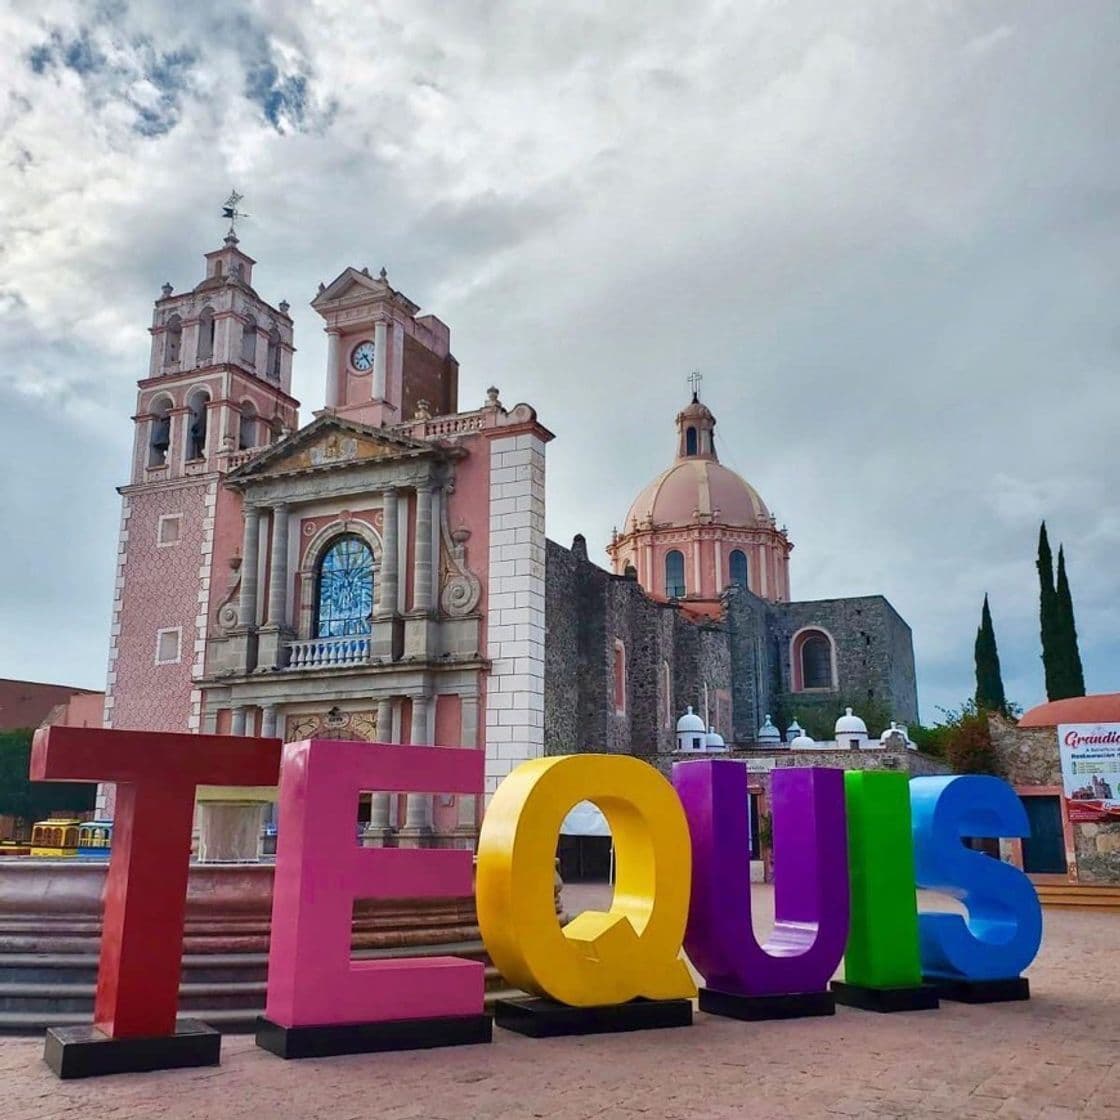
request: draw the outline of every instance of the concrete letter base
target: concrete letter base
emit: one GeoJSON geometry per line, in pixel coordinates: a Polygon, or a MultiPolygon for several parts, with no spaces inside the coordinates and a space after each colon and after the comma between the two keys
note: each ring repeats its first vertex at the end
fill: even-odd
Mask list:
{"type": "Polygon", "coordinates": [[[72,1079],[111,1074],[218,1065],[220,1061],[221,1034],[198,1020],[179,1019],[174,1035],[153,1037],[111,1038],[92,1026],[53,1027],[47,1031],[43,1058],[59,1079],[72,1079]]]}
{"type": "Polygon", "coordinates": [[[580,1035],[690,1026],[692,1022],[692,1002],[687,999],[653,1000],[638,999],[622,1004],[591,1007],[571,1007],[541,997],[515,1000],[497,1000],[494,1005],[494,1021],[499,1027],[534,1038],[580,1035]]]}
{"type": "Polygon", "coordinates": [[[831,981],[831,989],[837,1003],[865,1010],[886,1013],[933,1009],[939,1006],[938,992],[932,988],[924,986],[897,988],[878,988],[853,985],[838,981],[831,981]]]}
{"type": "Polygon", "coordinates": [[[424,1049],[492,1042],[492,1020],[487,1014],[371,1022],[285,1027],[260,1016],[256,1033],[256,1045],[285,1059],[294,1059],[352,1054],[424,1049]]]}
{"type": "Polygon", "coordinates": [[[699,990],[699,1009],[705,1013],[747,1021],[757,1021],[835,1015],[835,996],[828,991],[774,995],[749,996],[730,993],[701,986],[699,990]]]}
{"type": "Polygon", "coordinates": [[[976,981],[958,980],[941,977],[927,977],[924,982],[931,987],[941,999],[972,1004],[1030,1000],[1029,981],[1024,977],[976,981]]]}

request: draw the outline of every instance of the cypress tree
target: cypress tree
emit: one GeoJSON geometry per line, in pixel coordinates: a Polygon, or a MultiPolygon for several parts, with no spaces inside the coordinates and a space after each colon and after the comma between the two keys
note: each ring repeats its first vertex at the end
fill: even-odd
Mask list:
{"type": "Polygon", "coordinates": [[[1056,593],[1056,612],[1059,637],[1059,659],[1061,672],[1060,685],[1060,697],[1085,696],[1083,669],[1079,653],[1071,594],[1064,561],[1064,548],[1060,545],[1058,559],[1056,593]]]}
{"type": "Polygon", "coordinates": [[[1006,699],[1002,679],[997,645],[987,595],[983,602],[981,623],[978,629],[974,648],[976,681],[975,701],[977,709],[983,711],[1006,712],[1006,699]]]}
{"type": "Polygon", "coordinates": [[[1054,583],[1053,562],[1044,520],[1040,528],[1037,564],[1040,583],[1040,630],[1046,692],[1048,700],[1060,698],[1061,692],[1060,642],[1056,591],[1054,583]]]}

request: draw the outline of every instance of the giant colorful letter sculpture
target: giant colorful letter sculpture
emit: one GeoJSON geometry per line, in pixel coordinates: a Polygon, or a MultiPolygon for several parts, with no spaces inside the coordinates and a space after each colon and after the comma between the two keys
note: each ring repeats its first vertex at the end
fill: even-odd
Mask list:
{"type": "Polygon", "coordinates": [[[364,790],[399,792],[437,790],[468,794],[481,793],[484,755],[480,750],[330,741],[304,741],[284,746],[280,794],[280,828],[274,888],[266,1019],[284,1028],[482,1015],[485,967],[480,962],[444,957],[352,961],[351,956],[352,911],[354,899],[468,896],[472,888],[472,855],[462,850],[365,849],[358,846],[355,825],[359,793],[364,790]]]}
{"type": "Polygon", "coordinates": [[[537,759],[520,765],[505,779],[492,798],[480,833],[476,889],[479,922],[488,953],[505,978],[519,989],[576,1007],[621,1004],[639,997],[662,1000],[694,996],[696,989],[685,964],[679,957],[688,911],[691,857],[688,827],[681,805],[669,783],[648,764],[627,756],[580,755],[537,759]],[[567,812],[583,799],[593,801],[606,816],[615,844],[617,875],[613,902],[608,912],[585,911],[561,929],[554,911],[554,857],[559,829],[567,812]]]}
{"type": "Polygon", "coordinates": [[[1014,979],[1032,961],[1040,946],[1042,927],[1041,909],[1034,887],[1020,870],[964,846],[961,838],[1027,836],[1031,833],[1026,813],[1014,790],[999,778],[976,775],[914,778],[910,781],[917,880],[919,886],[949,894],[963,902],[968,912],[967,920],[956,914],[924,913],[919,918],[922,964],[925,975],[953,980],[980,981],[1014,979]]]}
{"type": "Polygon", "coordinates": [[[851,928],[844,959],[845,983],[871,989],[912,989],[922,984],[913,847],[910,824],[910,791],[906,774],[887,771],[849,771],[844,774],[851,886],[851,928]]]}
{"type": "Polygon", "coordinates": [[[685,945],[690,959],[703,975],[709,988],[740,996],[774,996],[824,992],[844,952],[848,931],[847,851],[842,771],[822,768],[786,769],[772,774],[772,815],[774,835],[775,925],[770,939],[760,946],[752,928],[750,887],[747,776],[743,764],[729,760],[679,762],[673,766],[673,782],[685,809],[694,851],[692,895],[685,945]]]}
{"type": "Polygon", "coordinates": [[[197,785],[273,786],[278,780],[280,740],[224,736],[70,728],[57,726],[36,732],[29,774],[33,780],[105,781],[117,783],[113,844],[105,891],[104,918],[94,1016],[96,1029],[114,1039],[167,1036],[175,1033],[195,792],[197,785]]]}

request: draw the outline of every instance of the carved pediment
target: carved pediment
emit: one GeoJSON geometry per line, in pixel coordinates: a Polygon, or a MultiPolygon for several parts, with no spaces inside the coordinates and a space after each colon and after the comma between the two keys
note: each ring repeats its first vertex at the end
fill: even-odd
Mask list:
{"type": "Polygon", "coordinates": [[[303,429],[258,455],[228,476],[230,483],[246,482],[294,472],[341,466],[377,460],[412,458],[435,451],[434,446],[410,438],[324,415],[303,429]]]}

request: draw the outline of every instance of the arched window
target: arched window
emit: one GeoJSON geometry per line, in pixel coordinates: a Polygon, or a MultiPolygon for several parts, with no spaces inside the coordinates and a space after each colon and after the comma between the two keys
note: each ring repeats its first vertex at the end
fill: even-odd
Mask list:
{"type": "Polygon", "coordinates": [[[251,402],[247,401],[242,404],[240,415],[239,442],[239,449],[243,450],[257,446],[257,432],[258,420],[256,410],[251,402]]]}
{"type": "Polygon", "coordinates": [[[345,535],[339,537],[324,554],[319,565],[318,580],[316,637],[338,637],[370,634],[373,605],[373,555],[368,545],[359,536],[345,535]]]}
{"type": "Polygon", "coordinates": [[[696,456],[698,447],[697,428],[693,427],[686,428],[686,455],[691,456],[696,456]]]}
{"type": "Polygon", "coordinates": [[[834,680],[832,643],[827,634],[819,630],[807,630],[800,633],[795,639],[793,652],[795,661],[794,668],[794,689],[832,689],[834,680]]]}
{"type": "Polygon", "coordinates": [[[202,310],[199,320],[197,351],[197,360],[198,364],[208,361],[213,357],[215,334],[215,323],[213,307],[207,306],[202,310]]]}
{"type": "Polygon", "coordinates": [[[268,341],[266,371],[266,375],[270,380],[279,381],[280,377],[280,332],[274,324],[268,335],[268,341]]]}
{"type": "Polygon", "coordinates": [[[736,549],[730,553],[729,562],[730,583],[734,586],[744,589],[748,589],[748,562],[746,554],[742,550],[736,549]]]}
{"type": "Polygon", "coordinates": [[[165,330],[164,359],[165,366],[177,365],[180,360],[182,336],[182,324],[179,316],[175,314],[168,319],[165,330]]]}
{"type": "Polygon", "coordinates": [[[205,458],[207,438],[207,416],[209,396],[205,390],[198,389],[191,393],[187,403],[190,411],[187,456],[187,460],[197,460],[205,458]]]}
{"type": "Polygon", "coordinates": [[[241,350],[241,360],[250,364],[255,364],[257,328],[255,319],[250,315],[242,327],[241,350]]]}
{"type": "Polygon", "coordinates": [[[150,405],[151,412],[148,467],[159,467],[166,465],[170,441],[170,411],[172,403],[169,398],[160,397],[150,405]]]}
{"type": "Polygon", "coordinates": [[[672,550],[665,555],[665,569],[666,597],[671,598],[680,598],[686,594],[685,577],[685,565],[683,553],[678,550],[672,550]]]}

